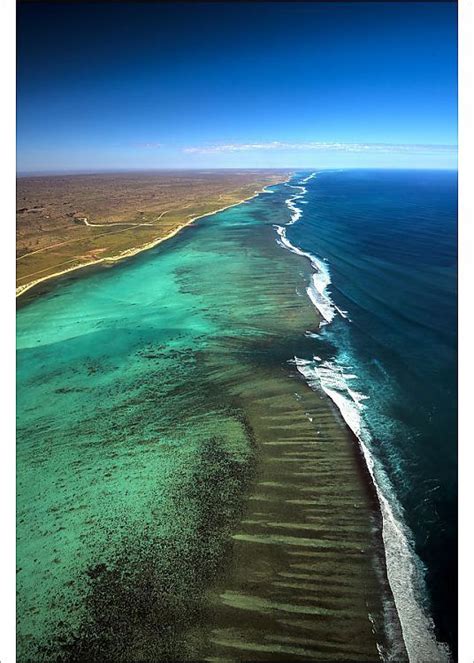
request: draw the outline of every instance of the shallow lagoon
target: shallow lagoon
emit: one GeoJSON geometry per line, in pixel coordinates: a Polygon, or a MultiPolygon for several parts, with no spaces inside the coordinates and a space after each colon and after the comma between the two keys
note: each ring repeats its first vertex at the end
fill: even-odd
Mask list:
{"type": "Polygon", "coordinates": [[[282,186],[274,192],[199,222],[165,244],[108,270],[63,280],[20,308],[18,315],[18,661],[122,661],[187,660],[244,657],[252,650],[254,660],[320,659],[378,660],[377,647],[395,646],[399,627],[387,590],[379,546],[378,513],[355,443],[326,399],[310,390],[289,361],[295,356],[311,358],[313,344],[304,332],[317,330],[319,320],[304,291],[311,275],[308,262],[277,247],[273,224],[289,221],[282,186]]]}

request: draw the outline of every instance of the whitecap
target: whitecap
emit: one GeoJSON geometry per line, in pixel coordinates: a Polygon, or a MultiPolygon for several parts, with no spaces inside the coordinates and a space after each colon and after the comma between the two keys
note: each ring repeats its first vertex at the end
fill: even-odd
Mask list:
{"type": "Polygon", "coordinates": [[[445,663],[451,660],[448,646],[436,640],[433,621],[424,609],[421,597],[425,595],[423,566],[414,549],[411,534],[403,519],[403,510],[397,498],[392,485],[385,472],[370,450],[373,442],[361,414],[366,407],[362,401],[367,399],[366,395],[349,387],[347,380],[357,378],[353,373],[344,373],[344,368],[333,361],[318,363],[294,357],[294,362],[298,370],[313,389],[326,393],[336,406],[346,423],[357,438],[376,492],[382,516],[382,531],[388,580],[399,618],[405,646],[410,663],[445,663]]]}
{"type": "MultiPolygon", "coordinates": [[[[373,443],[362,416],[368,396],[349,387],[348,381],[358,378],[354,373],[347,373],[335,362],[323,361],[318,357],[311,361],[295,358],[294,362],[311,387],[326,394],[336,406],[344,420],[357,438],[378,498],[382,519],[382,532],[388,580],[399,618],[406,650],[411,663],[445,663],[451,660],[449,648],[436,640],[433,621],[424,609],[421,597],[426,595],[423,566],[414,549],[411,534],[404,522],[402,510],[390,481],[381,465],[371,453],[370,448],[373,443]]],[[[307,291],[309,298],[322,316],[320,327],[331,323],[337,314],[350,322],[347,311],[340,310],[332,300],[327,290],[331,280],[326,258],[322,260],[296,247],[287,239],[285,226],[275,226],[281,246],[308,259],[315,271],[307,291]]],[[[303,211],[295,205],[294,201],[303,198],[306,188],[287,184],[292,188],[300,188],[304,193],[295,194],[285,201],[291,212],[290,226],[302,217],[303,211]]],[[[313,172],[303,183],[317,174],[313,172]]]]}
{"type": "Polygon", "coordinates": [[[308,176],[300,181],[300,183],[305,183],[314,178],[317,174],[317,172],[313,172],[308,176]]]}
{"type": "Polygon", "coordinates": [[[323,327],[324,321],[329,324],[333,320],[337,312],[337,310],[325,288],[331,283],[329,271],[327,267],[321,260],[291,244],[286,235],[286,228],[282,226],[275,226],[277,232],[279,236],[279,240],[280,245],[295,253],[308,259],[315,270],[311,277],[311,281],[306,291],[312,303],[320,313],[323,319],[319,325],[323,327]]]}

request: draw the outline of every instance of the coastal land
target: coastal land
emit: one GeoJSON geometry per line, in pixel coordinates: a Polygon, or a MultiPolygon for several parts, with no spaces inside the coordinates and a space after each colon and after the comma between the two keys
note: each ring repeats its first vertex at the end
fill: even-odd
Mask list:
{"type": "Polygon", "coordinates": [[[250,198],[265,187],[281,182],[288,178],[290,172],[279,170],[233,170],[209,171],[168,171],[19,177],[17,181],[17,296],[44,281],[84,267],[102,263],[112,263],[152,247],[170,238],[200,217],[220,211],[250,198]]]}
{"type": "Polygon", "coordinates": [[[108,271],[86,274],[28,302],[18,313],[18,663],[57,661],[89,662],[258,660],[379,661],[381,655],[405,662],[406,654],[385,570],[378,502],[356,441],[326,397],[312,390],[298,371],[293,358],[312,358],[312,334],[317,333],[322,319],[305,293],[314,273],[308,261],[279,247],[274,225],[289,223],[286,187],[275,187],[274,192],[228,210],[108,271]]]}

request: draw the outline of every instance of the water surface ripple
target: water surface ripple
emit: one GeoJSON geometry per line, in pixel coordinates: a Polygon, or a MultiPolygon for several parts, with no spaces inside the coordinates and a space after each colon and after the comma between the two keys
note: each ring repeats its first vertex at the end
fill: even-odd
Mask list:
{"type": "Polygon", "coordinates": [[[406,658],[383,564],[378,506],[356,443],[327,398],[312,391],[298,371],[293,357],[311,359],[321,319],[305,294],[314,274],[309,262],[278,247],[273,226],[288,223],[287,188],[280,186],[254,200],[201,221],[166,244],[115,267],[65,279],[29,301],[18,311],[18,662],[75,661],[267,660],[374,661],[384,658],[400,661],[406,658]]]}

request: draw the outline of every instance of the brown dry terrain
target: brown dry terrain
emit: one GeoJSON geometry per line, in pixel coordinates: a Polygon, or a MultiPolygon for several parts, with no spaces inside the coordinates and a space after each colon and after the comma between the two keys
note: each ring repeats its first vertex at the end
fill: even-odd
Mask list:
{"type": "Polygon", "coordinates": [[[120,258],[159,242],[196,218],[247,199],[266,186],[283,181],[289,176],[288,171],[236,170],[220,171],[161,171],[133,173],[20,177],[17,181],[17,293],[23,292],[36,282],[91,263],[120,258]]]}

